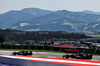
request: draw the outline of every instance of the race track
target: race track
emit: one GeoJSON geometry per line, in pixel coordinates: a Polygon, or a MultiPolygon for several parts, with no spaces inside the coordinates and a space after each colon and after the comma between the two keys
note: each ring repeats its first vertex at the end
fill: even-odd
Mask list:
{"type": "MultiPolygon", "coordinates": [[[[62,55],[63,57],[64,53],[57,53],[45,52],[33,52],[33,55],[31,56],[35,56],[46,57],[55,57],[62,58],[62,55]]],[[[9,51],[0,50],[0,55],[3,55],[1,54],[6,55],[11,55],[13,54],[11,53],[15,51],[9,51]]],[[[100,61],[100,56],[93,56],[93,59],[91,60],[95,60],[100,61]]]]}

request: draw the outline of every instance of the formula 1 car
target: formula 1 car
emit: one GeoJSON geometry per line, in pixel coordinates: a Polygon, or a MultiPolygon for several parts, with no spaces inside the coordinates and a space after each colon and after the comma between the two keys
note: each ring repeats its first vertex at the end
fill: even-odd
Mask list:
{"type": "Polygon", "coordinates": [[[69,54],[63,55],[63,58],[70,58],[83,59],[92,59],[92,54],[90,53],[85,54],[81,53],[77,53],[75,54],[69,54]]]}
{"type": "Polygon", "coordinates": [[[33,54],[32,51],[21,51],[17,52],[13,52],[12,55],[32,55],[33,54]]]}

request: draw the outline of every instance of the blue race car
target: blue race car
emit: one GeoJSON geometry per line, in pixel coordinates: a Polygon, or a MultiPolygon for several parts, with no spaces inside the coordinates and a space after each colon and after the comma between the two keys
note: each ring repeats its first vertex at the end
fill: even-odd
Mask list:
{"type": "Polygon", "coordinates": [[[81,53],[77,53],[75,54],[69,54],[63,55],[63,58],[70,58],[83,59],[92,59],[92,54],[90,53],[85,54],[81,53]]]}
{"type": "Polygon", "coordinates": [[[12,55],[32,55],[33,54],[32,51],[21,51],[17,52],[13,52],[12,55]]]}

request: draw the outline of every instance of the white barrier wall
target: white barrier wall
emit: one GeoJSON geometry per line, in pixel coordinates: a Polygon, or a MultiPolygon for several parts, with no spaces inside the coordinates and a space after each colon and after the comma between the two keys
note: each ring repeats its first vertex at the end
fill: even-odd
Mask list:
{"type": "Polygon", "coordinates": [[[1,63],[0,62],[0,66],[17,66],[15,65],[5,64],[1,63]]]}
{"type": "Polygon", "coordinates": [[[4,64],[9,64],[19,66],[26,66],[26,61],[22,59],[18,59],[14,58],[16,59],[12,58],[9,58],[0,56],[0,62],[4,64]]]}
{"type": "Polygon", "coordinates": [[[75,66],[73,65],[78,66],[100,66],[100,61],[94,61],[90,60],[92,61],[88,60],[83,60],[79,59],[81,60],[75,59],[69,59],[55,58],[44,57],[40,57],[26,56],[19,56],[5,55],[0,55],[0,60],[1,66],[8,66],[6,65],[10,66],[8,65],[22,66],[75,66]],[[3,64],[5,65],[2,65],[3,64]]]}
{"type": "Polygon", "coordinates": [[[67,65],[54,63],[43,62],[35,61],[30,61],[22,59],[18,59],[14,58],[4,57],[0,56],[0,61],[2,64],[6,64],[2,66],[9,66],[13,65],[18,66],[73,66],[71,65],[67,65]],[[7,65],[8,64],[10,65],[7,65]]]}

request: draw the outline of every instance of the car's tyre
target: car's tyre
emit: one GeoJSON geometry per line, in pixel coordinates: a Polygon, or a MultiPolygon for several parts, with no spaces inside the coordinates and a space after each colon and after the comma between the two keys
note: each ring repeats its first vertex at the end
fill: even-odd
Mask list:
{"type": "Polygon", "coordinates": [[[14,55],[16,55],[16,52],[11,53],[14,55]]]}
{"type": "Polygon", "coordinates": [[[69,58],[71,56],[67,55],[63,55],[63,58],[69,58]]]}
{"type": "Polygon", "coordinates": [[[92,59],[92,53],[88,53],[86,56],[86,59],[92,59]]]}
{"type": "Polygon", "coordinates": [[[71,56],[67,55],[66,54],[66,58],[69,58],[71,56]]]}
{"type": "Polygon", "coordinates": [[[32,55],[33,54],[32,51],[28,51],[28,55],[32,55]]]}
{"type": "Polygon", "coordinates": [[[19,51],[17,54],[20,55],[19,51]]]}
{"type": "Polygon", "coordinates": [[[29,55],[33,55],[33,53],[29,53],[29,55]]]}

